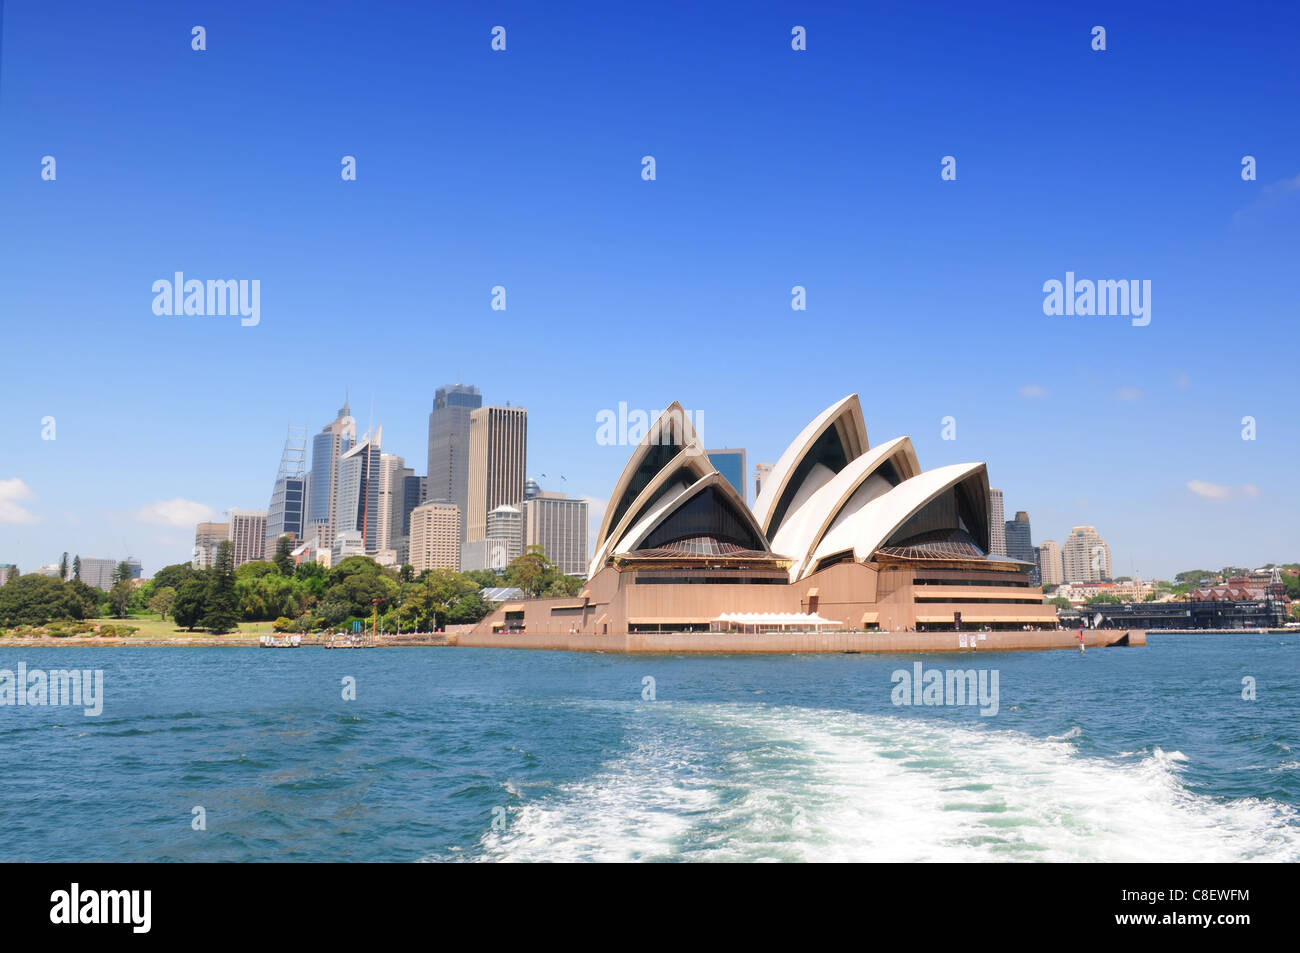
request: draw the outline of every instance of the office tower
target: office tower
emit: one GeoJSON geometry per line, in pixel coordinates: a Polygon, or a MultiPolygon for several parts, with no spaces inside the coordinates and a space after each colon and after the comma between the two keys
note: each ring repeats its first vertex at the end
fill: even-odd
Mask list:
{"type": "Polygon", "coordinates": [[[1064,580],[1062,553],[1058,544],[1052,540],[1043,540],[1038,549],[1041,584],[1046,587],[1060,585],[1064,580]]]}
{"type": "Polygon", "coordinates": [[[229,513],[229,538],[233,544],[234,565],[237,567],[247,562],[262,560],[265,552],[266,530],[268,513],[264,510],[253,510],[231,509],[229,513]]]}
{"type": "Polygon", "coordinates": [[[1001,489],[989,489],[989,532],[990,546],[989,555],[1003,557],[1007,556],[1003,499],[1003,495],[1001,489]]]}
{"type": "Polygon", "coordinates": [[[484,539],[489,544],[488,551],[492,553],[491,543],[502,543],[505,548],[504,564],[499,565],[491,564],[486,568],[503,569],[522,554],[524,529],[523,524],[523,512],[517,507],[502,504],[487,514],[484,539]]]}
{"type": "Polygon", "coordinates": [[[372,554],[378,551],[380,488],[379,480],[382,432],[381,426],[372,434],[367,434],[339,458],[337,470],[336,510],[333,521],[335,533],[347,532],[358,534],[362,553],[372,554]]]}
{"type": "Polygon", "coordinates": [[[330,567],[337,566],[343,559],[357,555],[367,555],[361,530],[340,529],[335,532],[335,538],[330,551],[331,555],[330,567]]]}
{"type": "Polygon", "coordinates": [[[118,564],[117,560],[87,557],[82,557],[81,564],[81,581],[89,585],[105,591],[110,590],[113,584],[113,577],[118,564]]]}
{"type": "Polygon", "coordinates": [[[525,482],[524,489],[524,501],[528,501],[542,494],[540,486],[535,479],[530,478],[525,482]]]}
{"type": "Polygon", "coordinates": [[[733,486],[739,494],[742,500],[747,500],[747,486],[745,476],[747,470],[745,449],[729,449],[706,450],[709,461],[733,486]]]}
{"type": "Polygon", "coordinates": [[[1017,511],[1013,520],[1005,522],[1005,531],[1004,536],[1007,557],[1023,562],[1033,564],[1033,549],[1029,517],[1025,511],[1017,511]]]}
{"type": "Polygon", "coordinates": [[[12,577],[16,577],[17,571],[17,567],[11,563],[0,563],[0,585],[4,585],[12,577]]]}
{"type": "Polygon", "coordinates": [[[1025,511],[1017,511],[1013,520],[1005,522],[1005,544],[1008,557],[1030,565],[1030,585],[1039,585],[1038,571],[1032,541],[1029,517],[1025,511]]]}
{"type": "Polygon", "coordinates": [[[356,424],[350,413],[347,400],[339,411],[337,418],[314,437],[312,445],[312,460],[308,490],[307,524],[304,530],[304,538],[316,537],[322,549],[329,549],[332,545],[335,528],[334,520],[337,510],[338,482],[338,464],[340,459],[352,446],[356,439],[356,424]]]}
{"type": "MultiPolygon", "coordinates": [[[[468,499],[465,537],[468,542],[485,540],[487,514],[501,505],[515,506],[523,500],[526,458],[527,414],[525,408],[488,406],[477,409],[470,414],[468,499]]],[[[431,479],[430,494],[437,494],[439,489],[431,479]]]]}
{"type": "Polygon", "coordinates": [[[764,482],[773,469],[776,464],[770,463],[759,463],[755,465],[754,484],[755,490],[753,499],[757,500],[762,488],[764,482]]]}
{"type": "Polygon", "coordinates": [[[377,547],[380,551],[396,547],[396,541],[407,534],[402,523],[403,479],[406,475],[413,475],[414,471],[406,468],[403,458],[395,454],[381,452],[379,470],[379,494],[377,547]]]}
{"type": "Polygon", "coordinates": [[[1075,526],[1062,547],[1062,556],[1064,581],[1068,583],[1082,583],[1108,581],[1111,577],[1111,564],[1109,547],[1092,526],[1075,526]]]}
{"type": "Polygon", "coordinates": [[[461,523],[462,542],[466,534],[465,515],[468,511],[469,438],[471,413],[482,407],[482,396],[476,386],[456,384],[438,388],[435,394],[434,407],[429,417],[427,474],[428,480],[428,495],[420,500],[446,500],[456,504],[462,517],[461,523]]]}
{"type": "MultiPolygon", "coordinates": [[[[230,523],[205,522],[197,524],[193,557],[193,564],[195,568],[200,570],[213,567],[215,560],[218,545],[229,538],[230,528],[230,523]]],[[[83,560],[83,582],[85,580],[83,560]]]]}
{"type": "Polygon", "coordinates": [[[549,559],[565,574],[586,576],[588,556],[588,505],[586,499],[570,499],[559,493],[541,492],[523,503],[525,531],[524,549],[540,545],[549,559]]]}
{"type": "MultiPolygon", "coordinates": [[[[428,477],[412,475],[403,475],[402,482],[402,511],[400,517],[400,525],[405,529],[405,535],[409,536],[410,517],[415,508],[428,501],[428,477]]],[[[411,473],[409,467],[405,473],[411,473]]]]}
{"type": "Polygon", "coordinates": [[[296,428],[291,425],[288,430],[280,464],[267,512],[264,558],[269,559],[274,556],[279,538],[288,535],[294,547],[303,539],[307,501],[306,449],[306,428],[296,428]]]}
{"type": "Polygon", "coordinates": [[[415,507],[410,516],[410,541],[408,561],[417,574],[430,569],[449,569],[455,571],[460,568],[461,548],[460,514],[456,504],[448,502],[430,502],[415,507]]]}

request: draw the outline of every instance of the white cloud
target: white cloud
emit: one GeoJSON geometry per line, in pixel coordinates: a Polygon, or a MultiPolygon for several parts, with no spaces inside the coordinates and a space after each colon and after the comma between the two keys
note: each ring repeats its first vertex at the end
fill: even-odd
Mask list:
{"type": "Polygon", "coordinates": [[[172,500],[153,503],[141,509],[136,515],[139,520],[146,523],[166,525],[177,528],[192,528],[199,522],[211,521],[216,514],[212,508],[202,503],[177,498],[172,500]]]}
{"type": "Polygon", "coordinates": [[[34,499],[34,495],[21,479],[16,477],[6,480],[0,480],[0,523],[29,524],[38,522],[40,518],[26,510],[19,501],[34,499]]]}
{"type": "Polygon", "coordinates": [[[1186,484],[1187,489],[1200,498],[1210,500],[1223,500],[1235,498],[1257,498],[1260,494],[1259,489],[1253,485],[1244,485],[1240,487],[1227,486],[1193,479],[1186,484]]]}
{"type": "Polygon", "coordinates": [[[1122,386],[1116,390],[1116,399],[1123,401],[1132,401],[1136,400],[1142,396],[1142,392],[1136,388],[1126,386],[1122,386]]]}
{"type": "Polygon", "coordinates": [[[1020,396],[1029,399],[1037,399],[1047,396],[1049,392],[1046,388],[1036,384],[1022,386],[1019,391],[1020,396]]]}
{"type": "Polygon", "coordinates": [[[1256,198],[1234,214],[1234,222],[1240,224],[1255,213],[1271,211],[1280,207],[1300,194],[1300,173],[1295,176],[1279,180],[1265,185],[1260,188],[1256,198]]]}

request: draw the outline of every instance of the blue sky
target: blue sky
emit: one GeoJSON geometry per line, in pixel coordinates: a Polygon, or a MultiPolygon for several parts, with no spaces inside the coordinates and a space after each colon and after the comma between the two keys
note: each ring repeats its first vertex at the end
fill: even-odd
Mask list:
{"type": "Polygon", "coordinates": [[[983,459],[1012,512],[1028,510],[1037,542],[1092,523],[1111,544],[1116,574],[1168,575],[1185,568],[1300,559],[1294,359],[1300,284],[1300,150],[1293,43],[1300,20],[1295,4],[1003,4],[997,13],[964,3],[821,6],[502,4],[407,10],[336,3],[59,5],[6,0],[0,54],[0,344],[6,385],[0,439],[0,560],[33,569],[63,552],[142,559],[146,572],[189,557],[195,512],[266,507],[288,422],[322,428],[350,390],[355,416],[384,425],[384,446],[423,472],[433,390],[458,380],[530,410],[529,471],[547,487],[604,500],[630,450],[596,444],[596,414],[607,407],[662,408],[675,399],[703,415],[706,444],[746,447],[749,464],[775,459],[807,420],[844,393],[861,393],[873,442],[909,433],[925,467],[983,459]],[[1151,280],[1153,320],[1043,315],[1043,283],[1069,271],[1082,278],[1151,280]],[[259,279],[262,319],[154,315],[152,283],[177,271],[197,279],[259,279]],[[1258,181],[1241,180],[1242,156],[1257,157],[1258,181]],[[341,181],[342,156],[357,157],[357,181],[341,181]],[[807,51],[791,50],[792,26],[807,27],[807,51]],[[792,286],[807,288],[807,311],[791,311],[792,286]],[[490,309],[492,286],[507,288],[507,311],[490,309]],[[506,52],[489,49],[494,25],[507,28],[506,52]],[[942,156],[957,158],[957,180],[940,180],[942,156]],[[207,50],[191,50],[193,25],[207,28],[207,50]],[[1106,27],[1107,50],[1091,50],[1092,26],[1106,27]],[[641,156],[655,156],[657,180],[641,179],[641,156]],[[1257,419],[1257,440],[1240,439],[1245,415],[1257,419]],[[57,179],[41,180],[43,156],[55,156],[57,179]],[[943,417],[955,417],[957,440],[940,439],[943,417]],[[41,440],[45,416],[56,418],[56,440],[41,440]]]}

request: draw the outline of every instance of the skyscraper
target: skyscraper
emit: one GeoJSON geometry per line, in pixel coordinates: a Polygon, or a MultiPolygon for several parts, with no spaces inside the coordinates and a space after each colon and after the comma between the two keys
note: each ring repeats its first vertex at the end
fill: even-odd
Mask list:
{"type": "MultiPolygon", "coordinates": [[[[404,475],[402,479],[402,510],[399,521],[408,536],[410,531],[410,519],[413,509],[428,501],[428,480],[426,476],[404,475]]],[[[458,509],[458,528],[462,521],[458,509]]],[[[410,474],[409,467],[403,474],[410,474]]]]}
{"type": "Polygon", "coordinates": [[[759,463],[755,465],[754,480],[754,499],[757,500],[764,482],[773,469],[776,464],[770,463],[759,463]]]}
{"type": "Polygon", "coordinates": [[[421,500],[446,500],[457,504],[461,516],[461,535],[465,539],[468,492],[470,414],[482,406],[482,396],[476,386],[456,384],[438,388],[435,394],[434,407],[429,417],[427,474],[428,480],[428,495],[421,500]]]}
{"type": "Polygon", "coordinates": [[[455,504],[447,502],[432,502],[418,506],[411,512],[409,525],[410,533],[409,562],[417,574],[428,569],[449,569],[454,571],[460,569],[460,516],[455,504]]]}
{"type": "Polygon", "coordinates": [[[1037,566],[1032,539],[1029,518],[1026,511],[1017,511],[1013,520],[1005,522],[1005,539],[1006,553],[1008,557],[1029,564],[1032,568],[1030,572],[1030,585],[1039,585],[1037,566]]]}
{"type": "Polygon", "coordinates": [[[1007,556],[1022,562],[1033,563],[1033,549],[1029,517],[1025,511],[1017,511],[1013,520],[1005,522],[1005,544],[1007,556]]]}
{"type": "Polygon", "coordinates": [[[230,509],[229,538],[233,544],[234,565],[237,567],[247,562],[258,561],[264,559],[267,530],[267,510],[256,510],[230,509]]]}
{"type": "Polygon", "coordinates": [[[1052,540],[1044,540],[1038,548],[1040,577],[1043,586],[1055,586],[1061,584],[1064,580],[1062,553],[1058,544],[1052,540]]]}
{"type": "Polygon", "coordinates": [[[1063,545],[1062,554],[1064,581],[1068,583],[1083,583],[1105,581],[1111,579],[1111,564],[1109,547],[1092,526],[1075,526],[1063,545]]]}
{"type": "MultiPolygon", "coordinates": [[[[523,501],[526,460],[527,413],[524,408],[488,406],[472,411],[470,417],[469,450],[469,466],[466,541],[478,541],[486,538],[487,514],[501,505],[516,506],[523,501]]],[[[439,490],[430,480],[430,494],[436,494],[439,490]]]]}
{"type": "Polygon", "coordinates": [[[989,489],[989,532],[990,546],[989,555],[1003,557],[1007,555],[1003,498],[1002,490],[998,489],[989,489]]]}
{"type": "Polygon", "coordinates": [[[203,522],[196,525],[195,545],[193,555],[193,564],[195,568],[200,570],[210,568],[214,565],[217,549],[221,541],[229,540],[230,523],[203,522]]]}
{"type": "Polygon", "coordinates": [[[88,557],[81,557],[81,581],[89,585],[108,592],[113,587],[113,577],[118,565],[118,561],[112,559],[88,557]]]}
{"type": "Polygon", "coordinates": [[[404,459],[397,454],[381,453],[378,479],[379,497],[378,517],[379,523],[377,545],[377,550],[396,549],[398,540],[406,534],[406,527],[402,524],[403,478],[408,475],[413,475],[414,471],[406,468],[404,459]]]}
{"type": "Polygon", "coordinates": [[[332,546],[335,529],[334,521],[337,510],[338,482],[338,464],[341,456],[349,450],[356,439],[356,425],[346,401],[335,420],[313,438],[306,527],[304,537],[317,536],[321,548],[328,549],[332,546]]]}
{"type": "Polygon", "coordinates": [[[379,528],[379,478],[382,431],[382,426],[372,434],[367,434],[339,458],[337,469],[337,504],[333,523],[336,533],[348,532],[360,534],[359,543],[362,553],[371,554],[378,552],[379,528]]]}
{"type": "Polygon", "coordinates": [[[484,568],[503,569],[522,554],[524,530],[522,512],[518,507],[502,504],[488,513],[484,538],[491,553],[493,543],[501,543],[504,547],[504,562],[499,565],[493,562],[484,568]]]}
{"type": "Polygon", "coordinates": [[[290,535],[295,546],[302,540],[305,523],[307,495],[306,456],[306,429],[289,426],[280,466],[267,511],[264,558],[272,558],[277,542],[281,536],[290,535]]]}
{"type": "Polygon", "coordinates": [[[746,469],[746,451],[742,449],[731,449],[706,450],[709,461],[732,485],[740,495],[742,499],[747,499],[746,469]]]}
{"type": "Polygon", "coordinates": [[[564,573],[570,575],[585,575],[587,570],[588,552],[588,507],[586,499],[570,499],[559,493],[541,492],[523,503],[525,530],[524,547],[541,546],[549,559],[564,573]]]}

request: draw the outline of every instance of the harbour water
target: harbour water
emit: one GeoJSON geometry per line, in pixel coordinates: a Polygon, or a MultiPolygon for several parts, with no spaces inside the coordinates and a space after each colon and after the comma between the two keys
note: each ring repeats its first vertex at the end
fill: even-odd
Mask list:
{"type": "Polygon", "coordinates": [[[885,860],[1300,861],[1300,634],[1151,635],[1146,648],[930,655],[635,656],[477,649],[386,649],[356,652],[184,648],[72,649],[0,645],[0,669],[102,669],[103,714],[88,717],[75,707],[0,706],[2,861],[885,860]],[[983,715],[978,705],[896,705],[895,674],[919,663],[927,669],[997,672],[997,714],[983,715]],[[1254,679],[1255,700],[1242,698],[1245,678],[1254,679]],[[355,679],[355,700],[346,700],[347,679],[355,679]]]}

